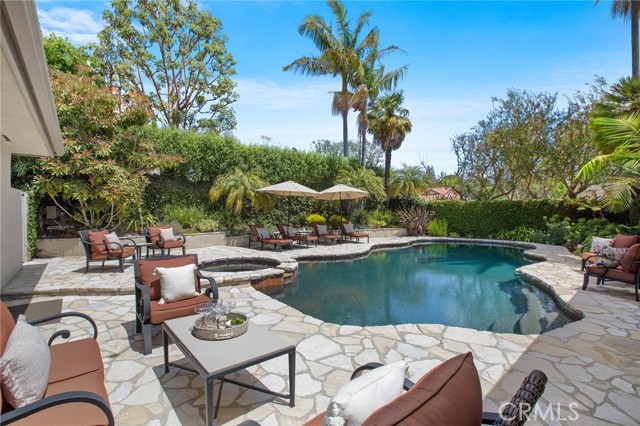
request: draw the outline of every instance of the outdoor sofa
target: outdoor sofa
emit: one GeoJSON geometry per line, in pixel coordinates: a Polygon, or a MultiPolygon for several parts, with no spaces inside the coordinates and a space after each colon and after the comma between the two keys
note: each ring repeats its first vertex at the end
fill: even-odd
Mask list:
{"type": "MultiPolygon", "coordinates": [[[[49,340],[50,367],[45,392],[42,398],[17,408],[12,407],[7,401],[8,395],[3,393],[0,404],[0,425],[16,424],[28,426],[54,425],[72,425],[76,426],[95,425],[114,425],[115,421],[110,408],[108,396],[104,383],[104,368],[99,346],[97,342],[97,327],[94,321],[87,315],[75,312],[66,312],[29,322],[33,325],[42,324],[50,321],[68,317],[81,318],[89,322],[93,331],[92,336],[53,345],[53,341],[59,337],[67,339],[72,335],[68,330],[61,330],[53,334],[49,340]]],[[[0,301],[0,355],[4,357],[9,352],[17,353],[9,347],[9,337],[18,328],[15,321],[6,305],[0,301]]],[[[24,333],[25,327],[21,327],[19,339],[22,344],[21,348],[29,347],[29,335],[24,333]]],[[[31,367],[39,362],[33,354],[39,351],[33,350],[30,355],[24,358],[31,367]]],[[[18,393],[22,393],[22,398],[28,391],[20,387],[24,383],[13,380],[13,385],[18,385],[18,393]]],[[[20,376],[15,363],[11,373],[15,376],[20,376]]],[[[5,375],[3,379],[5,386],[10,378],[5,375]]],[[[30,380],[33,375],[25,372],[26,377],[30,380]]],[[[42,345],[47,345],[43,340],[42,345]]]]}

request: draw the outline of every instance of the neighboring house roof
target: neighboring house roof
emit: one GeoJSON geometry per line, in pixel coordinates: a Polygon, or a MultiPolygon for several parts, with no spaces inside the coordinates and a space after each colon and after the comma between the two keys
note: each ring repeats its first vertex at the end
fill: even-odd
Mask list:
{"type": "Polygon", "coordinates": [[[0,118],[2,139],[0,143],[7,145],[12,153],[24,155],[47,156],[63,155],[64,149],[62,137],[60,130],[45,57],[40,26],[34,1],[4,1],[0,3],[1,28],[0,97],[0,118]]]}
{"type": "Polygon", "coordinates": [[[422,194],[421,197],[424,201],[443,200],[462,200],[461,194],[453,188],[449,187],[433,187],[428,190],[426,194],[422,194]]]}

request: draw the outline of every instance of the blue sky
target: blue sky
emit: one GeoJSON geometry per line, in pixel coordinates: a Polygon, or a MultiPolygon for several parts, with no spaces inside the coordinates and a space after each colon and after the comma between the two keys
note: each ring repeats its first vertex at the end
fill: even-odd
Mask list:
{"type": "MultiPolygon", "coordinates": [[[[345,3],[353,20],[367,9],[374,11],[370,23],[380,28],[381,46],[396,45],[405,50],[407,54],[388,57],[388,68],[409,64],[409,71],[398,87],[403,89],[413,128],[400,149],[393,152],[393,167],[425,161],[438,171],[455,172],[457,159],[451,150],[450,137],[466,131],[487,114],[491,107],[491,97],[504,97],[508,88],[533,90],[570,95],[577,90],[586,90],[596,75],[605,77],[610,84],[630,73],[630,22],[610,17],[610,2],[602,1],[595,7],[592,1],[470,1],[354,1],[345,3]]],[[[241,98],[234,106],[238,123],[235,133],[243,143],[262,143],[261,135],[272,137],[271,144],[308,150],[313,140],[321,139],[342,140],[341,119],[330,115],[331,93],[339,88],[339,79],[310,77],[282,71],[282,67],[301,56],[317,53],[311,42],[296,32],[306,15],[317,13],[330,20],[330,11],[322,1],[200,1],[200,6],[219,18],[229,39],[228,48],[237,61],[235,81],[241,98]]],[[[95,1],[50,1],[37,1],[41,27],[46,32],[57,32],[77,44],[89,43],[103,26],[101,14],[110,3],[95,1]]],[[[350,114],[350,137],[356,137],[355,114],[350,114]]]]}

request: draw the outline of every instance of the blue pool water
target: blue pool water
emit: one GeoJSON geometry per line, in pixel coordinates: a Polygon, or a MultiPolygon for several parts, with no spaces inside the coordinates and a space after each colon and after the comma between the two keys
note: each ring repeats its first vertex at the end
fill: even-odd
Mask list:
{"type": "Polygon", "coordinates": [[[269,290],[267,294],[300,311],[324,321],[344,325],[372,326],[406,324],[442,324],[482,330],[523,334],[541,333],[563,325],[574,320],[558,308],[549,294],[520,280],[514,270],[528,263],[521,250],[507,247],[437,243],[398,249],[374,251],[366,258],[350,261],[300,263],[298,278],[277,291],[269,290]]]}

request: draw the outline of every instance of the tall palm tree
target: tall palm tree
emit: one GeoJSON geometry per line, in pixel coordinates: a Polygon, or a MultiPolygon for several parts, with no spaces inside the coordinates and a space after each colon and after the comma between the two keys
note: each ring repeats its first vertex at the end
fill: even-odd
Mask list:
{"type": "Polygon", "coordinates": [[[332,107],[332,115],[341,115],[343,127],[343,155],[347,158],[349,149],[348,142],[348,123],[347,119],[349,111],[354,106],[354,93],[349,91],[349,87],[359,87],[356,81],[363,72],[362,60],[377,41],[377,29],[373,29],[360,41],[359,39],[364,28],[368,24],[372,11],[363,11],[352,30],[351,25],[352,21],[348,19],[346,10],[343,3],[338,0],[328,0],[327,3],[336,21],[335,29],[320,16],[316,14],[306,17],[298,30],[299,34],[310,39],[321,52],[319,56],[305,56],[294,61],[283,68],[284,72],[291,70],[303,74],[315,76],[330,75],[335,76],[340,75],[341,81],[341,90],[334,92],[332,107]]]}
{"type": "Polygon", "coordinates": [[[414,197],[419,197],[429,186],[431,182],[428,176],[421,170],[419,166],[410,166],[403,164],[403,167],[395,173],[392,173],[390,185],[392,194],[407,199],[414,197]]]}
{"type": "Polygon", "coordinates": [[[385,153],[385,172],[384,179],[386,196],[389,197],[389,188],[391,161],[391,152],[399,149],[407,134],[412,130],[412,124],[409,118],[409,114],[408,110],[401,106],[404,100],[403,92],[399,91],[386,95],[381,98],[373,105],[370,117],[370,131],[373,135],[375,142],[381,146],[385,153]]]}
{"type": "Polygon", "coordinates": [[[225,207],[233,210],[234,215],[238,215],[242,212],[246,199],[257,210],[267,210],[273,207],[273,202],[269,195],[263,192],[257,192],[257,189],[270,185],[261,176],[261,171],[256,169],[246,172],[238,167],[231,172],[218,176],[215,181],[209,192],[209,197],[212,203],[226,195],[225,207]]]}
{"type": "MultiPolygon", "coordinates": [[[[640,46],[639,22],[640,18],[640,0],[613,0],[611,8],[611,13],[613,17],[621,17],[631,20],[631,35],[632,57],[632,75],[635,79],[640,77],[640,54],[639,50],[640,46]]],[[[598,4],[599,0],[595,0],[594,4],[598,4]]]]}
{"type": "Polygon", "coordinates": [[[374,46],[369,52],[363,62],[363,73],[358,76],[358,90],[356,91],[359,95],[354,103],[354,109],[359,111],[357,122],[358,126],[358,133],[360,141],[360,163],[364,166],[366,158],[367,136],[369,124],[368,113],[369,105],[373,105],[377,99],[381,91],[389,91],[395,88],[398,82],[404,75],[408,67],[404,66],[395,70],[389,72],[385,72],[385,67],[380,64],[380,60],[385,56],[390,53],[402,50],[396,46],[390,46],[381,50],[379,48],[376,33],[376,41],[374,46]]]}

